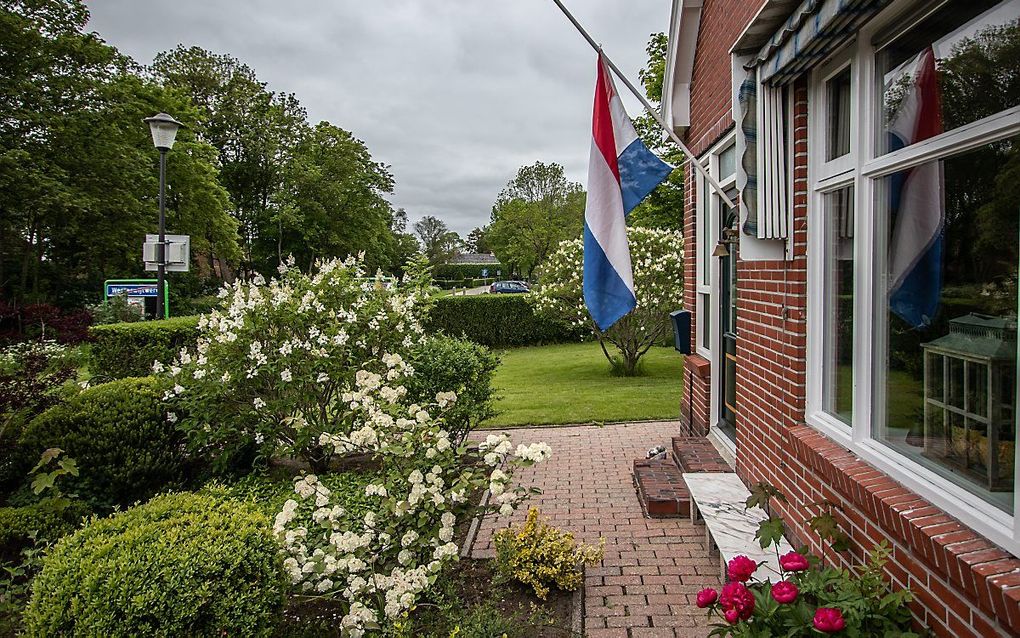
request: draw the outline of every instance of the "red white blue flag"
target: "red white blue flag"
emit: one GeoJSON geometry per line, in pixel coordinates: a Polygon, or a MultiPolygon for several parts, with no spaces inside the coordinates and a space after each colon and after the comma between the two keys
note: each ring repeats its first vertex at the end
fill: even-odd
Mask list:
{"type": "MultiPolygon", "coordinates": [[[[941,161],[931,161],[891,175],[890,206],[895,222],[889,256],[890,267],[889,308],[906,322],[917,329],[931,324],[938,309],[942,288],[945,216],[943,174],[941,161]]],[[[889,126],[890,150],[895,150],[943,133],[942,113],[934,51],[929,46],[918,58],[911,85],[904,96],[889,126]]]]}
{"type": "Polygon", "coordinates": [[[588,187],[584,223],[584,259],[583,286],[584,298],[589,312],[601,330],[606,330],[637,305],[626,228],[626,215],[668,176],[672,168],[647,149],[638,136],[617,92],[607,64],[600,54],[593,112],[593,133],[588,172],[588,187]]]}

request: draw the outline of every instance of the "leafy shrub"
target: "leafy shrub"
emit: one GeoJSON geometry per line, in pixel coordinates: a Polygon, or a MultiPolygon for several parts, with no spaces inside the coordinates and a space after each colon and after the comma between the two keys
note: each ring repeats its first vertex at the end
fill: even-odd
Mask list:
{"type": "Polygon", "coordinates": [[[438,298],[425,324],[426,329],[432,332],[441,331],[452,336],[465,338],[485,346],[499,348],[579,341],[586,332],[561,322],[536,315],[531,300],[532,295],[517,294],[513,295],[490,295],[454,296],[438,298]]]}
{"type": "Polygon", "coordinates": [[[88,307],[93,319],[93,325],[105,325],[126,322],[136,322],[141,321],[145,318],[143,309],[137,305],[129,303],[126,295],[115,295],[105,301],[88,307]]]}
{"type": "Polygon", "coordinates": [[[28,339],[51,340],[70,345],[81,343],[88,339],[88,328],[92,321],[90,313],[81,309],[63,310],[53,305],[44,303],[23,305],[13,302],[0,301],[0,341],[14,342],[28,339]]]}
{"type": "MultiPolygon", "coordinates": [[[[403,285],[386,287],[365,280],[363,262],[353,259],[322,262],[312,275],[282,265],[280,278],[267,281],[258,276],[250,283],[223,287],[224,308],[199,318],[199,337],[193,348],[156,367],[166,370],[176,403],[186,415],[180,423],[196,447],[215,456],[220,465],[253,444],[265,458],[279,451],[299,456],[319,472],[328,468],[332,454],[322,434],[357,430],[358,396],[353,395],[371,378],[377,385],[402,377],[411,348],[425,338],[418,319],[429,299],[424,290],[424,275],[403,285]]],[[[403,401],[407,388],[395,383],[389,401],[403,401]]]]}
{"type": "Polygon", "coordinates": [[[49,409],[30,423],[21,437],[20,444],[36,459],[47,448],[59,447],[76,460],[81,469],[79,478],[68,482],[69,490],[98,506],[127,505],[151,495],[179,481],[187,470],[187,460],[183,452],[184,436],[169,420],[163,405],[164,383],[153,377],[123,379],[86,389],[66,403],[49,409]]]}
{"type": "Polygon", "coordinates": [[[193,345],[198,333],[198,317],[178,317],[164,320],[135,322],[93,326],[90,332],[93,342],[90,353],[89,368],[93,375],[101,375],[117,378],[149,375],[154,361],[169,361],[182,347],[193,345]]]}
{"type": "Polygon", "coordinates": [[[66,507],[56,507],[47,501],[19,507],[8,507],[0,508],[0,556],[14,557],[19,550],[33,541],[40,542],[54,541],[76,529],[87,512],[85,506],[78,502],[73,502],[66,507]]]}
{"type": "Polygon", "coordinates": [[[558,248],[540,268],[539,278],[540,284],[535,293],[536,307],[540,314],[575,326],[598,338],[607,357],[616,370],[628,377],[637,374],[640,357],[654,344],[661,343],[670,335],[671,327],[669,313],[682,307],[684,274],[683,235],[675,231],[636,227],[627,230],[632,262],[636,301],[636,307],[603,331],[592,320],[584,299],[582,285],[583,239],[562,241],[558,248]],[[610,356],[606,343],[616,347],[619,357],[610,356]]]}
{"type": "Polygon", "coordinates": [[[278,547],[265,516],[248,505],[209,496],[183,493],[165,495],[105,519],[94,519],[86,527],[59,542],[44,559],[42,572],[36,577],[24,619],[28,636],[78,635],[115,636],[268,636],[280,618],[285,584],[278,547]]]}
{"type": "Polygon", "coordinates": [[[418,403],[427,403],[433,401],[438,393],[454,391],[458,398],[448,413],[447,428],[455,445],[459,445],[468,432],[482,421],[494,415],[493,402],[492,376],[499,363],[499,358],[485,347],[466,340],[436,335],[414,349],[410,355],[411,363],[415,371],[406,384],[409,400],[418,403]]]}
{"type": "MultiPolygon", "coordinates": [[[[786,636],[790,638],[835,634],[850,636],[882,636],[886,638],[918,638],[918,634],[911,631],[910,590],[904,589],[890,592],[882,574],[891,550],[885,541],[872,551],[866,564],[850,569],[826,567],[805,548],[778,556],[778,544],[785,535],[785,523],[782,517],[770,513],[772,500],[787,502],[785,496],[771,485],[760,483],[752,488],[746,507],[761,506],[769,516],[760,523],[755,536],[763,550],[775,545],[782,579],[775,583],[754,578],[759,565],[747,556],[739,555],[728,561],[727,582],[720,592],[707,587],[697,594],[696,604],[721,620],[714,625],[712,636],[739,638],[754,636],[786,636]]],[[[838,526],[832,512],[834,504],[823,502],[807,506],[820,506],[822,512],[806,519],[808,527],[837,551],[847,550],[849,538],[838,526]]]]}
{"type": "Polygon", "coordinates": [[[20,484],[37,456],[33,457],[17,444],[26,424],[47,409],[73,396],[78,386],[68,382],[74,377],[78,363],[67,347],[51,342],[30,341],[20,343],[0,350],[0,495],[10,492],[20,484]]]}
{"type": "Polygon", "coordinates": [[[506,581],[515,581],[531,586],[538,597],[544,600],[553,586],[566,591],[572,591],[583,585],[582,565],[599,563],[604,556],[604,538],[597,547],[575,541],[573,534],[556,529],[539,518],[539,509],[532,507],[524,524],[519,528],[506,528],[498,531],[494,537],[497,576],[506,581]]]}

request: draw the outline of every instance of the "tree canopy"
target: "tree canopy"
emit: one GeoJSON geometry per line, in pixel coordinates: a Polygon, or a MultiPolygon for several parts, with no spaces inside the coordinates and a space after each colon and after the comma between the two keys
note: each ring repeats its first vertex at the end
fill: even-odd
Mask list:
{"type": "Polygon", "coordinates": [[[501,262],[528,279],[533,278],[535,270],[557,247],[562,240],[579,237],[582,229],[585,195],[580,184],[566,180],[562,165],[554,163],[547,164],[540,161],[531,165],[522,167],[499,195],[493,207],[490,225],[485,235],[488,246],[501,262]]]}

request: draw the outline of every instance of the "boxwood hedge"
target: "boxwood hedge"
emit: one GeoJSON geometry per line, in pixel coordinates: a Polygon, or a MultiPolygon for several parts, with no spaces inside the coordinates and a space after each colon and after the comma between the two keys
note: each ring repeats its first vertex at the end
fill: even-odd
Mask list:
{"type": "Polygon", "coordinates": [[[252,506],[208,495],[182,493],[158,496],[147,503],[104,519],[95,519],[84,528],[60,541],[45,557],[41,573],[34,579],[31,599],[23,617],[27,636],[270,636],[280,619],[286,585],[278,543],[272,535],[268,518],[252,506]]]}
{"type": "Polygon", "coordinates": [[[98,507],[125,506],[178,483],[189,472],[188,460],[184,453],[185,436],[168,419],[163,400],[166,385],[159,379],[152,377],[122,379],[88,388],[67,402],[51,408],[31,421],[22,434],[19,444],[31,458],[38,458],[46,448],[59,447],[79,464],[80,474],[78,478],[64,477],[69,482],[66,491],[77,494],[98,507]]]}
{"type": "Polygon", "coordinates": [[[536,314],[530,301],[530,294],[504,295],[449,296],[438,299],[426,324],[426,329],[433,332],[441,331],[451,336],[462,337],[489,347],[512,347],[574,341],[580,340],[584,332],[565,324],[551,320],[536,314]]]}
{"type": "Polygon", "coordinates": [[[157,360],[164,362],[170,361],[180,348],[194,345],[198,335],[198,316],[188,316],[164,320],[121,323],[94,326],[89,330],[93,343],[90,350],[89,370],[92,374],[120,378],[132,376],[144,376],[150,374],[153,362],[157,360]]]}

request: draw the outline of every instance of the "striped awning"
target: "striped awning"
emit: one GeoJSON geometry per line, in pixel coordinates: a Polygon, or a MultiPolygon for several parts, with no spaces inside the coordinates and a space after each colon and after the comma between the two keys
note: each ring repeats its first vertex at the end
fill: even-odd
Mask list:
{"type": "Polygon", "coordinates": [[[799,6],[778,29],[748,65],[749,69],[757,68],[759,81],[777,85],[785,84],[821,61],[830,53],[851,38],[863,24],[891,2],[891,0],[804,0],[799,6]]]}

